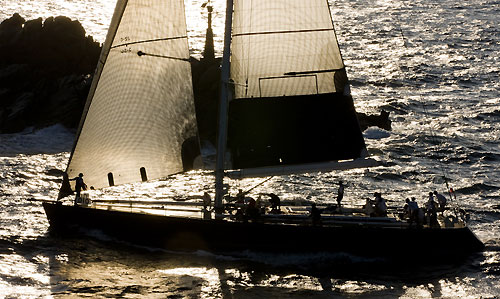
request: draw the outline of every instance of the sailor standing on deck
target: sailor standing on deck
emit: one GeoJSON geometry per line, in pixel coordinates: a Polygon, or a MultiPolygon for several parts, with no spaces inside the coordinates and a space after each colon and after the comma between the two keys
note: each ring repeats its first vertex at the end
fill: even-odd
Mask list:
{"type": "Polygon", "coordinates": [[[381,193],[377,192],[374,193],[375,199],[375,213],[377,217],[386,217],[387,215],[387,206],[386,202],[384,198],[382,198],[381,193]]]}
{"type": "Polygon", "coordinates": [[[416,222],[418,228],[419,225],[418,214],[419,209],[418,204],[416,201],[415,197],[413,197],[412,196],[411,201],[408,202],[409,216],[410,216],[409,220],[409,224],[410,228],[412,224],[414,222],[416,222]]]}
{"type": "Polygon", "coordinates": [[[339,211],[341,207],[341,202],[343,198],[344,194],[344,190],[345,186],[342,181],[339,181],[339,186],[338,190],[337,199],[336,199],[338,206],[339,211]]]}
{"type": "Polygon", "coordinates": [[[433,201],[434,201],[434,194],[431,192],[429,192],[428,202],[433,201]]]}
{"type": "Polygon", "coordinates": [[[428,225],[431,227],[439,227],[439,224],[437,220],[437,211],[436,202],[434,201],[434,197],[432,192],[429,192],[429,199],[427,203],[426,204],[426,209],[428,220],[428,225]]]}
{"type": "Polygon", "coordinates": [[[444,212],[447,201],[446,197],[443,195],[439,193],[438,193],[435,189],[434,194],[439,205],[438,211],[444,212]]]}
{"type": "Polygon", "coordinates": [[[312,203],[311,207],[310,216],[312,219],[312,225],[315,226],[320,226],[321,224],[321,211],[317,208],[315,203],[312,203]]]}
{"type": "Polygon", "coordinates": [[[74,180],[75,182],[75,190],[76,194],[74,204],[75,206],[77,203],[77,199],[81,198],[80,197],[80,194],[82,189],[85,190],[87,189],[87,185],[84,183],[83,178],[83,173],[79,173],[79,176],[68,180],[74,180]]]}

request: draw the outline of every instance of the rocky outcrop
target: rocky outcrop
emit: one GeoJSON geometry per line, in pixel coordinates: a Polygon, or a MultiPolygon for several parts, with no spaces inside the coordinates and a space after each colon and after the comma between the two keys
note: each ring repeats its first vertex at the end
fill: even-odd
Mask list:
{"type": "Polygon", "coordinates": [[[360,127],[362,131],[365,131],[367,128],[372,126],[381,128],[382,129],[389,131],[391,130],[391,121],[389,118],[390,113],[384,110],[382,110],[379,115],[366,115],[368,114],[358,112],[357,115],[360,127]]]}
{"type": "Polygon", "coordinates": [[[94,71],[100,52],[100,44],[85,34],[85,30],[78,21],[74,21],[66,17],[51,17],[42,22],[41,18],[27,21],[18,14],[0,23],[0,133],[9,133],[21,131],[28,126],[42,127],[57,123],[61,123],[69,127],[75,127],[78,123],[86,98],[91,80],[90,76],[94,71]]]}
{"type": "Polygon", "coordinates": [[[52,77],[59,77],[74,74],[90,74],[94,71],[100,51],[100,44],[94,41],[91,36],[86,36],[85,31],[80,23],[63,16],[46,18],[42,23],[42,18],[26,21],[18,14],[14,14],[12,17],[0,23],[0,66],[15,64],[28,65],[36,70],[43,71],[52,77]]]}

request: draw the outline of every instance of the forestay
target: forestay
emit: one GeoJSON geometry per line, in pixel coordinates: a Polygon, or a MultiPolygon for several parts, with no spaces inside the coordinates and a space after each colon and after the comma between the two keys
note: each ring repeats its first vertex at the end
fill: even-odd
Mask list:
{"type": "Polygon", "coordinates": [[[144,178],[156,178],[183,171],[181,152],[183,144],[187,138],[196,136],[196,125],[184,6],[183,0],[120,0],[117,4],[86,106],[68,168],[67,173],[71,177],[84,172],[86,184],[98,188],[108,186],[108,177],[112,176],[114,183],[119,184],[139,181],[144,178]]]}

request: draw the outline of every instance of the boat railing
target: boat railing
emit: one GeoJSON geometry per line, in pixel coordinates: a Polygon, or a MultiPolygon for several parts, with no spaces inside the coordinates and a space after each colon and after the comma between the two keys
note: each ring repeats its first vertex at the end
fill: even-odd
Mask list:
{"type": "MultiPolygon", "coordinates": [[[[211,206],[208,206],[200,200],[187,200],[183,201],[163,200],[106,199],[99,199],[93,200],[87,199],[79,202],[78,205],[85,208],[90,208],[126,211],[140,213],[170,216],[174,215],[195,218],[212,219],[217,218],[211,206]]],[[[339,209],[332,209],[330,205],[317,206],[322,211],[321,216],[321,221],[323,225],[329,225],[388,226],[392,227],[399,226],[409,227],[409,219],[405,218],[403,214],[403,209],[398,207],[392,207],[388,208],[388,217],[371,217],[364,212],[362,206],[343,206],[339,209]]],[[[257,222],[274,223],[282,223],[302,225],[311,222],[310,211],[312,207],[304,205],[282,204],[279,213],[274,213],[270,212],[269,205],[266,203],[260,207],[267,210],[260,214],[257,222]]],[[[439,215],[440,228],[448,228],[466,227],[465,216],[461,213],[452,208],[448,208],[439,215]]],[[[240,221],[236,214],[237,209],[244,210],[248,205],[244,203],[230,203],[226,205],[227,214],[221,214],[221,219],[230,219],[233,221],[240,221]]],[[[42,199],[30,199],[32,200],[48,202],[55,202],[54,200],[42,199]]],[[[197,195],[192,198],[199,198],[197,195]]]]}

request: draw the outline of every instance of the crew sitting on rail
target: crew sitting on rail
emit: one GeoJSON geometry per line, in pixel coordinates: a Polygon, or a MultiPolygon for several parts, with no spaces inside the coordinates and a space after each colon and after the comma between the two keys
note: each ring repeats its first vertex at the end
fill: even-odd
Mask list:
{"type": "Polygon", "coordinates": [[[226,198],[227,202],[232,204],[236,204],[236,206],[242,206],[247,200],[248,202],[248,198],[246,198],[246,192],[242,192],[244,191],[242,189],[238,189],[238,194],[237,192],[236,196],[230,196],[226,198]]]}
{"type": "Polygon", "coordinates": [[[235,202],[238,203],[244,203],[245,199],[245,194],[241,188],[240,190],[239,188],[238,193],[235,198],[235,202]]]}
{"type": "Polygon", "coordinates": [[[265,208],[262,203],[262,200],[261,195],[260,193],[256,201],[256,206],[259,210],[261,215],[265,214],[266,212],[265,208]]]}
{"type": "Polygon", "coordinates": [[[322,211],[323,213],[327,213],[334,214],[340,213],[338,206],[335,204],[328,204],[322,211]]]}
{"type": "Polygon", "coordinates": [[[415,197],[413,197],[412,196],[411,201],[408,202],[409,216],[409,224],[410,228],[413,222],[415,222],[419,227],[419,222],[418,213],[419,209],[418,204],[416,201],[415,197]]]}
{"type": "Polygon", "coordinates": [[[234,213],[234,218],[238,221],[246,221],[244,213],[242,209],[241,208],[237,208],[235,214],[234,213]]]}
{"type": "Polygon", "coordinates": [[[437,220],[437,206],[435,201],[434,200],[433,193],[429,191],[429,199],[426,205],[427,222],[430,227],[439,227],[439,224],[437,220]]]}
{"type": "Polygon", "coordinates": [[[249,200],[245,210],[245,216],[246,220],[256,220],[260,215],[260,209],[257,207],[256,202],[253,198],[249,198],[249,200]]]}
{"type": "Polygon", "coordinates": [[[272,193],[268,193],[265,195],[268,195],[270,197],[269,202],[271,205],[271,212],[269,213],[275,214],[279,214],[281,213],[280,206],[280,199],[276,194],[272,193]]]}
{"type": "Polygon", "coordinates": [[[439,193],[435,190],[434,193],[435,196],[439,205],[438,210],[440,212],[444,212],[447,201],[446,197],[443,195],[439,193]]]}
{"type": "Polygon", "coordinates": [[[374,193],[375,199],[375,215],[378,217],[387,217],[387,205],[385,199],[381,197],[381,193],[377,192],[374,193]]]}
{"type": "Polygon", "coordinates": [[[211,204],[211,197],[209,193],[205,192],[204,191],[203,198],[203,205],[204,209],[206,209],[210,208],[211,204]]]}
{"type": "Polygon", "coordinates": [[[320,226],[321,224],[321,211],[317,208],[315,203],[312,203],[311,207],[310,216],[312,220],[312,225],[315,226],[320,226]]]}
{"type": "Polygon", "coordinates": [[[417,211],[417,226],[418,228],[422,228],[424,223],[425,223],[425,213],[423,209],[424,208],[418,208],[417,211]]]}
{"type": "Polygon", "coordinates": [[[372,201],[368,198],[366,198],[366,201],[364,206],[363,204],[363,209],[366,215],[370,216],[371,217],[375,217],[375,210],[373,206],[372,201]]]}
{"type": "Polygon", "coordinates": [[[408,198],[405,199],[405,204],[403,208],[403,218],[408,218],[409,220],[410,216],[410,209],[409,207],[410,199],[408,198]]]}

